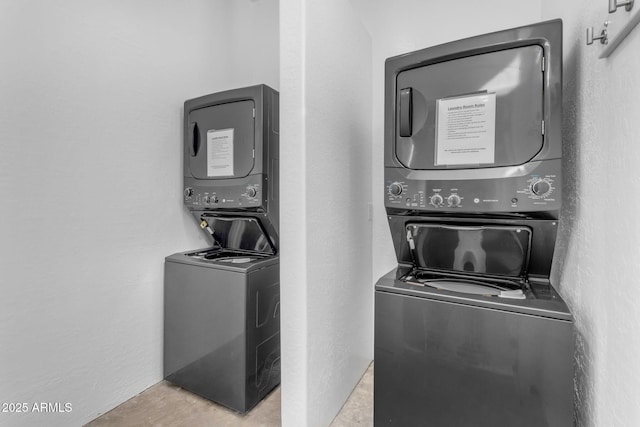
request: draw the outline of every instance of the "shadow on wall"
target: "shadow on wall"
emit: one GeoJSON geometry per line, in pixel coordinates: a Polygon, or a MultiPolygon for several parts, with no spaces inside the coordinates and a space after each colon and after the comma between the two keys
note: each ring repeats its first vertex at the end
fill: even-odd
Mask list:
{"type": "Polygon", "coordinates": [[[573,229],[579,215],[577,197],[579,193],[578,166],[576,162],[580,157],[580,145],[578,139],[578,134],[580,115],[578,109],[578,94],[583,81],[582,73],[580,67],[581,39],[576,39],[564,58],[563,117],[562,133],[563,137],[563,205],[560,217],[560,226],[557,241],[555,263],[551,279],[570,306],[574,315],[576,331],[575,338],[574,373],[574,422],[576,426],[585,426],[590,425],[589,415],[587,408],[592,407],[593,397],[591,382],[593,357],[585,331],[591,330],[590,319],[575,312],[571,306],[573,298],[567,298],[569,290],[562,289],[564,280],[575,280],[575,278],[566,278],[565,262],[569,255],[569,250],[573,229]]]}

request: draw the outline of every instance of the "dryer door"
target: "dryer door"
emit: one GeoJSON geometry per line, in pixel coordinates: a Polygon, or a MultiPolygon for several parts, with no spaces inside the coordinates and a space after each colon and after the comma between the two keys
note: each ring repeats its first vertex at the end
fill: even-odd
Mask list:
{"type": "Polygon", "coordinates": [[[397,77],[395,143],[395,154],[398,161],[407,168],[420,170],[494,167],[520,165],[530,160],[543,148],[543,48],[538,45],[529,45],[430,64],[400,72],[397,77]]]}
{"type": "Polygon", "coordinates": [[[188,118],[188,125],[185,154],[188,158],[189,173],[196,179],[219,179],[238,178],[248,176],[253,169],[255,161],[254,157],[255,139],[255,122],[254,111],[255,105],[253,100],[244,100],[211,106],[191,111],[188,118]]]}

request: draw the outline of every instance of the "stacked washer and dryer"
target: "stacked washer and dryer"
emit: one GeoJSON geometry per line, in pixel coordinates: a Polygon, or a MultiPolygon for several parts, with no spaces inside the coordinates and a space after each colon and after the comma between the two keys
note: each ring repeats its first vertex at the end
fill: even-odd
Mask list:
{"type": "Polygon", "coordinates": [[[174,254],[165,259],[164,320],[164,379],[239,412],[246,412],[254,406],[280,382],[280,299],[278,242],[279,222],[278,188],[279,184],[279,128],[278,93],[264,84],[217,93],[186,101],[184,108],[184,204],[211,241],[211,247],[174,254]]]}
{"type": "Polygon", "coordinates": [[[461,40],[390,58],[386,62],[385,93],[385,206],[399,266],[378,280],[375,289],[375,331],[374,416],[376,425],[424,426],[567,426],[573,423],[573,319],[550,279],[562,194],[562,115],[562,22],[556,20],[461,40]]]}
{"type": "MultiPolygon", "coordinates": [[[[452,42],[388,59],[385,76],[385,205],[398,265],[375,284],[374,419],[376,425],[483,426],[564,426],[573,424],[573,318],[550,280],[562,192],[562,22],[551,21],[452,42]]],[[[211,241],[212,247],[170,255],[165,261],[164,376],[168,381],[242,413],[250,409],[280,382],[278,215],[278,93],[264,85],[219,93],[187,101],[184,113],[184,202],[211,241]]]]}

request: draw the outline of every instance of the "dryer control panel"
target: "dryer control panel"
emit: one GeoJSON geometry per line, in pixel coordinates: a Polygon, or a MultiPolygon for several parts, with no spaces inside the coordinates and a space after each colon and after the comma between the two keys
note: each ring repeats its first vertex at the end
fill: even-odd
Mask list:
{"type": "Polygon", "coordinates": [[[184,108],[183,166],[184,178],[181,190],[184,205],[197,218],[205,211],[219,211],[225,214],[236,212],[240,215],[262,213],[261,221],[265,228],[273,227],[276,242],[279,225],[279,93],[264,84],[206,95],[186,101],[184,108]]]}

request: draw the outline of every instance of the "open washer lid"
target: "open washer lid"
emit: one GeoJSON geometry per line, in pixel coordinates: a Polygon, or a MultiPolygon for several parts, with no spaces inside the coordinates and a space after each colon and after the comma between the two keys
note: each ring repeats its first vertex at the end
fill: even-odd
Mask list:
{"type": "Polygon", "coordinates": [[[252,252],[271,255],[275,255],[276,251],[275,246],[262,226],[258,218],[250,217],[225,216],[210,214],[203,214],[201,217],[201,227],[209,232],[215,241],[216,244],[225,249],[232,250],[252,252]]]}
{"type": "Polygon", "coordinates": [[[408,223],[406,227],[407,239],[414,263],[416,268],[458,273],[470,274],[479,276],[526,277],[531,243],[531,228],[520,226],[490,225],[459,225],[424,223],[408,223]]]}

